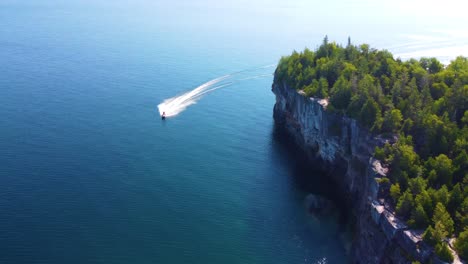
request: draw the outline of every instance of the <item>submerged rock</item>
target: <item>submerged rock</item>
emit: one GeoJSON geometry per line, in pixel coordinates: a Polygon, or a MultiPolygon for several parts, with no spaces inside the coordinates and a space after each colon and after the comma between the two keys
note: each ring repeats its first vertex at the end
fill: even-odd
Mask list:
{"type": "Polygon", "coordinates": [[[313,194],[308,194],[305,199],[305,203],[307,210],[310,214],[317,215],[330,215],[335,210],[335,206],[333,202],[330,200],[322,196],[313,194]]]}

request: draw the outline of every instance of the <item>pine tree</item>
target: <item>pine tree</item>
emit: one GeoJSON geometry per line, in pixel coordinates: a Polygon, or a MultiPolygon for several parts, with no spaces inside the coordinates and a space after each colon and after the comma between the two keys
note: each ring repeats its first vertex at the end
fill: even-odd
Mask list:
{"type": "Polygon", "coordinates": [[[437,243],[438,242],[434,235],[435,230],[434,229],[432,226],[428,226],[428,227],[425,231],[423,235],[423,240],[428,244],[432,246],[435,246],[437,243]]]}
{"type": "Polygon", "coordinates": [[[453,234],[454,230],[454,223],[450,215],[443,204],[439,202],[436,206],[434,212],[433,219],[432,219],[434,226],[435,224],[436,229],[442,229],[446,234],[443,238],[446,236],[450,236],[453,234]]]}
{"type": "Polygon", "coordinates": [[[459,208],[463,201],[463,194],[459,183],[457,183],[453,188],[450,194],[450,199],[448,207],[449,211],[453,213],[459,208]]]}
{"type": "Polygon", "coordinates": [[[408,223],[409,224],[413,227],[416,228],[423,228],[427,226],[428,226],[429,222],[430,222],[428,217],[424,209],[420,203],[419,205],[417,205],[415,209],[412,211],[410,219],[408,223]]]}
{"type": "Polygon", "coordinates": [[[396,209],[397,213],[400,215],[404,217],[407,217],[411,211],[411,210],[414,205],[413,197],[411,193],[408,190],[403,193],[403,195],[399,198],[398,203],[396,209]]]}
{"type": "Polygon", "coordinates": [[[454,259],[454,258],[446,243],[444,242],[440,243],[435,246],[435,251],[438,257],[442,260],[446,262],[452,263],[454,259]]]}
{"type": "Polygon", "coordinates": [[[393,202],[397,202],[399,197],[401,196],[401,191],[400,186],[397,182],[396,184],[392,184],[390,188],[390,194],[392,198],[395,201],[393,202]]]}
{"type": "Polygon", "coordinates": [[[433,211],[434,209],[432,199],[429,194],[428,191],[424,190],[422,192],[415,196],[415,204],[417,205],[421,205],[429,218],[432,218],[433,211]]]}
{"type": "Polygon", "coordinates": [[[414,195],[416,195],[420,193],[424,190],[426,189],[427,184],[425,180],[421,177],[417,177],[409,180],[409,188],[414,195]]]}
{"type": "Polygon", "coordinates": [[[457,252],[463,259],[468,260],[468,227],[465,227],[464,231],[460,233],[458,238],[456,240],[455,244],[455,248],[457,252]]]}

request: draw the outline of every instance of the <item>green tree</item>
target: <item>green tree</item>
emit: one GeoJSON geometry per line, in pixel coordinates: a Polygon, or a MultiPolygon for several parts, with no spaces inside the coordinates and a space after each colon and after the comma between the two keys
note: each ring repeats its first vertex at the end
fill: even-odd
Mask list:
{"type": "Polygon", "coordinates": [[[409,225],[415,228],[423,228],[427,227],[430,222],[428,217],[422,205],[420,204],[419,203],[411,213],[411,216],[409,221],[408,222],[409,225]]]}
{"type": "Polygon", "coordinates": [[[454,230],[454,223],[450,215],[447,211],[445,207],[442,203],[437,203],[436,207],[435,208],[433,218],[432,220],[437,230],[438,229],[442,229],[440,230],[445,232],[443,233],[447,235],[445,236],[450,236],[453,234],[454,230]]]}
{"type": "Polygon", "coordinates": [[[459,182],[453,188],[451,192],[450,193],[450,200],[448,204],[448,208],[450,212],[454,213],[461,205],[463,201],[464,197],[463,198],[463,193],[459,182]]]}
{"type": "Polygon", "coordinates": [[[316,74],[315,70],[311,66],[307,66],[305,70],[303,72],[303,84],[306,86],[310,85],[311,83],[315,78],[316,74]]]}
{"type": "Polygon", "coordinates": [[[451,185],[452,183],[452,178],[454,170],[451,159],[446,156],[448,155],[443,154],[439,154],[435,159],[431,158],[428,161],[429,168],[431,168],[435,171],[436,175],[435,183],[440,185],[444,184],[451,185]]]}
{"type": "MultiPolygon", "coordinates": [[[[468,144],[466,144],[466,146],[459,147],[462,149],[457,151],[459,152],[458,153],[453,161],[454,168],[455,168],[453,176],[454,178],[453,180],[456,182],[460,182],[463,178],[465,175],[466,171],[468,171],[468,154],[466,150],[464,149],[468,149],[468,144]]],[[[459,142],[463,140],[457,140],[459,142]]],[[[454,148],[458,148],[458,144],[457,146],[454,148]]],[[[467,137],[465,138],[468,138],[468,134],[467,137]]],[[[468,133],[468,128],[467,131],[468,133]]]]}
{"type": "Polygon", "coordinates": [[[417,205],[421,205],[429,218],[431,218],[434,210],[433,202],[432,199],[429,194],[428,191],[424,190],[417,195],[416,194],[415,200],[415,204],[417,205]]]}
{"type": "Polygon", "coordinates": [[[440,243],[435,246],[435,251],[438,257],[442,260],[446,262],[452,263],[454,259],[454,258],[446,243],[440,243]]]}
{"type": "Polygon", "coordinates": [[[407,190],[403,194],[399,199],[397,205],[396,210],[399,215],[404,217],[408,217],[410,213],[413,206],[414,206],[414,202],[412,194],[407,190]]]}
{"type": "MultiPolygon", "coordinates": [[[[468,196],[466,196],[462,204],[458,210],[456,211],[455,216],[457,221],[456,222],[456,227],[458,231],[464,230],[468,225],[468,196]]],[[[468,188],[465,188],[466,191],[468,188]]]]}
{"type": "Polygon", "coordinates": [[[445,226],[442,222],[439,222],[435,223],[433,231],[433,237],[436,242],[439,243],[446,238],[447,238],[448,234],[448,233],[445,226]]]}
{"type": "Polygon", "coordinates": [[[317,56],[318,58],[327,57],[330,55],[329,46],[328,36],[326,35],[323,40],[322,43],[322,44],[317,51],[317,56]]]}
{"type": "Polygon", "coordinates": [[[468,58],[461,56],[459,56],[448,65],[447,70],[450,70],[459,73],[467,73],[468,71],[468,58]]]}
{"type": "Polygon", "coordinates": [[[346,62],[344,62],[343,65],[343,69],[341,73],[341,76],[348,80],[350,80],[352,76],[354,76],[356,74],[357,70],[356,65],[355,67],[352,63],[346,62]]]}
{"type": "Polygon", "coordinates": [[[439,72],[443,69],[443,65],[435,58],[421,58],[420,61],[421,67],[425,69],[427,71],[432,74],[439,72]]]}
{"type": "Polygon", "coordinates": [[[437,237],[434,235],[435,231],[433,227],[432,226],[428,226],[428,227],[425,231],[423,235],[423,240],[428,244],[432,246],[435,246],[438,242],[439,241],[437,237]]]}
{"type": "Polygon", "coordinates": [[[322,78],[319,79],[319,81],[317,93],[317,97],[322,98],[327,98],[328,96],[329,85],[327,79],[322,77],[322,78]]]}
{"type": "Polygon", "coordinates": [[[378,105],[373,99],[369,98],[366,102],[362,108],[360,115],[360,121],[364,124],[369,127],[369,128],[373,126],[376,120],[380,117],[381,117],[380,109],[378,105]]]}
{"type": "Polygon", "coordinates": [[[383,126],[382,130],[388,132],[394,132],[400,129],[401,125],[402,125],[403,117],[400,110],[396,109],[392,109],[391,111],[387,111],[384,116],[383,126]]]}
{"type": "Polygon", "coordinates": [[[435,204],[440,203],[445,206],[448,206],[448,204],[450,200],[450,194],[446,186],[444,184],[441,188],[433,192],[432,191],[433,196],[432,198],[435,203],[435,204]]]}
{"type": "Polygon", "coordinates": [[[444,96],[447,91],[449,88],[445,83],[441,82],[442,83],[435,83],[431,86],[430,91],[432,98],[436,100],[444,96]]]}
{"type": "Polygon", "coordinates": [[[432,74],[440,72],[443,68],[442,62],[441,64],[436,58],[431,58],[431,63],[429,67],[429,72],[432,74]]]}
{"type": "Polygon", "coordinates": [[[341,76],[335,83],[331,91],[330,103],[337,109],[344,110],[348,108],[351,98],[351,89],[349,81],[346,80],[345,77],[341,76]]]}
{"type": "Polygon", "coordinates": [[[318,87],[319,86],[318,81],[314,79],[308,86],[304,88],[304,91],[307,97],[315,97],[317,95],[318,87]]]}
{"type": "Polygon", "coordinates": [[[392,184],[390,188],[390,194],[394,202],[397,202],[399,197],[401,196],[401,191],[400,186],[397,182],[396,184],[392,184]]]}
{"type": "Polygon", "coordinates": [[[408,180],[412,177],[417,177],[421,173],[421,169],[419,165],[419,157],[414,150],[413,146],[403,143],[399,143],[394,146],[393,154],[393,158],[391,162],[391,178],[397,182],[399,182],[401,187],[406,188],[408,180]]]}
{"type": "Polygon", "coordinates": [[[468,227],[465,227],[464,231],[460,233],[458,238],[456,240],[455,245],[454,245],[457,252],[463,259],[468,260],[468,227]]]}
{"type": "Polygon", "coordinates": [[[384,161],[386,157],[385,153],[384,148],[380,148],[377,146],[376,145],[374,152],[374,156],[377,160],[384,161]]]}
{"type": "Polygon", "coordinates": [[[416,195],[420,193],[424,190],[426,189],[427,185],[426,181],[421,177],[418,176],[418,177],[410,179],[409,184],[409,188],[412,193],[412,194],[416,195]]]}
{"type": "Polygon", "coordinates": [[[443,116],[440,117],[435,114],[427,114],[422,117],[422,123],[418,124],[422,131],[423,131],[421,136],[423,136],[424,140],[421,145],[421,152],[422,156],[437,155],[444,153],[447,153],[449,146],[447,138],[452,138],[450,124],[450,120],[444,120],[443,116]]]}
{"type": "Polygon", "coordinates": [[[468,125],[468,111],[467,109],[464,113],[464,114],[461,120],[462,124],[467,125],[468,125]]]}

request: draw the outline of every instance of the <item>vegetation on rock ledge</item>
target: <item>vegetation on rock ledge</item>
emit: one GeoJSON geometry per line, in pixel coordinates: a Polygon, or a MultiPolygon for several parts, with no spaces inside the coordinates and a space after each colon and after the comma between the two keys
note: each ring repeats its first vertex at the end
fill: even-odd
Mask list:
{"type": "Polygon", "coordinates": [[[441,258],[449,260],[451,256],[445,239],[454,236],[458,237],[454,247],[463,258],[467,258],[468,232],[468,63],[467,57],[458,57],[446,67],[434,58],[411,59],[407,61],[396,60],[389,51],[372,49],[366,43],[359,46],[352,45],[349,39],[346,47],[329,42],[326,36],[321,46],[315,51],[306,49],[302,52],[294,52],[289,56],[281,58],[275,73],[275,82],[283,82],[292,88],[304,91],[307,96],[329,99],[328,111],[333,111],[356,119],[373,133],[399,136],[398,142],[392,145],[387,144],[382,148],[376,148],[375,156],[389,166],[389,198],[393,203],[399,216],[407,221],[410,226],[417,229],[426,229],[424,237],[429,244],[433,245],[441,258]]]}

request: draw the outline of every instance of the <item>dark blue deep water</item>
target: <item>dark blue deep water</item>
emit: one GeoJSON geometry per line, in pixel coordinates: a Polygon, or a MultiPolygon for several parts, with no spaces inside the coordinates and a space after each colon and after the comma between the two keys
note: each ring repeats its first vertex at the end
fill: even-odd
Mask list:
{"type": "Polygon", "coordinates": [[[157,105],[162,101],[222,75],[276,63],[280,55],[292,49],[277,47],[251,32],[244,35],[242,25],[227,32],[211,27],[212,23],[198,25],[196,16],[193,24],[170,17],[164,10],[172,10],[174,17],[186,12],[182,7],[142,2],[134,5],[119,3],[37,1],[32,3],[0,3],[0,161],[0,263],[315,263],[325,258],[330,262],[342,262],[345,254],[335,224],[321,223],[307,214],[304,204],[305,192],[295,178],[295,165],[281,142],[275,138],[272,116],[274,96],[270,91],[273,67],[250,73],[246,71],[243,77],[269,74],[260,78],[242,81],[209,94],[177,116],[162,122],[158,116],[157,105]]]}
{"type": "MultiPolygon", "coordinates": [[[[239,82],[210,93],[175,117],[161,122],[156,106],[166,99],[194,88],[210,80],[226,74],[276,63],[280,57],[304,46],[316,47],[327,32],[340,32],[331,37],[344,42],[355,24],[337,31],[334,23],[317,24],[310,12],[314,7],[302,2],[297,7],[284,1],[224,3],[217,1],[103,1],[71,0],[19,1],[5,0],[0,4],[0,263],[342,263],[346,261],[344,239],[336,217],[316,218],[309,215],[304,205],[304,199],[308,192],[328,193],[321,176],[302,169],[296,155],[275,131],[272,115],[274,96],[270,91],[273,67],[244,71],[245,77],[263,76],[239,82]]],[[[366,35],[355,32],[358,39],[366,35]]]]}

